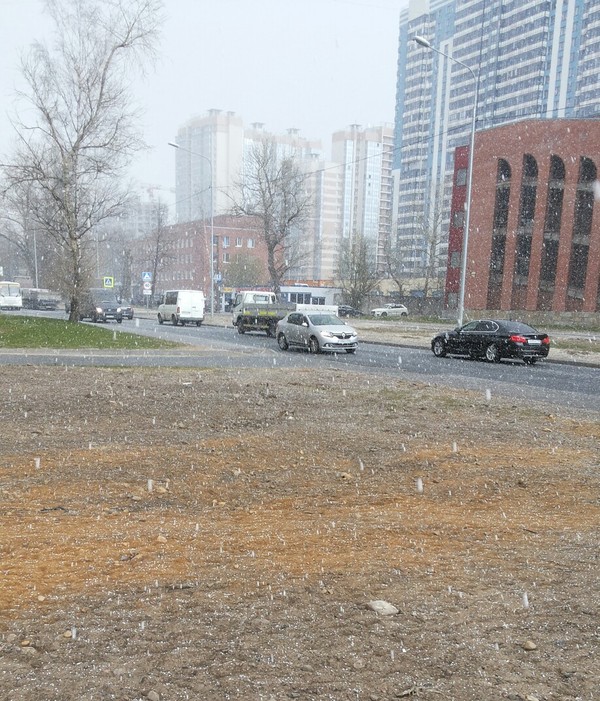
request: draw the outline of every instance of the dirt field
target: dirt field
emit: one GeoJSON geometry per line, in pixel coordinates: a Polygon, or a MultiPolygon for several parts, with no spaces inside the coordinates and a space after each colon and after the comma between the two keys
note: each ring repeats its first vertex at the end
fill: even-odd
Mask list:
{"type": "Polygon", "coordinates": [[[407,697],[453,701],[567,701],[600,699],[599,555],[598,550],[600,413],[562,411],[407,382],[335,371],[242,371],[63,369],[30,366],[2,368],[0,456],[0,698],[8,701],[261,700],[383,701],[407,697]],[[371,601],[390,602],[398,611],[388,616],[368,608],[371,601]]]}

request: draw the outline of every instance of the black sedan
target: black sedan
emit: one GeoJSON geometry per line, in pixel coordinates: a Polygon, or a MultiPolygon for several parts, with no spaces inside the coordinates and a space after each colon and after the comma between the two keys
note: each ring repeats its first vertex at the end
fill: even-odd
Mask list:
{"type": "Polygon", "coordinates": [[[444,332],[437,335],[432,339],[431,348],[436,357],[443,357],[447,355],[461,355],[476,359],[480,358],[492,362],[498,362],[504,358],[522,359],[526,364],[534,364],[538,359],[547,357],[549,352],[550,338],[546,333],[542,333],[528,325],[517,321],[483,319],[471,322],[450,332],[444,332]]]}
{"type": "Polygon", "coordinates": [[[349,305],[338,305],[338,317],[359,317],[363,315],[361,311],[349,305]]]}

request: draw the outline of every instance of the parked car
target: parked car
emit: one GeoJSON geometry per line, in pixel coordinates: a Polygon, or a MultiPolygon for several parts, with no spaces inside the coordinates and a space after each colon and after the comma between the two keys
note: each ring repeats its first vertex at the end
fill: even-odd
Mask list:
{"type": "Polygon", "coordinates": [[[331,352],[338,352],[355,353],[358,346],[357,331],[333,313],[325,312],[310,312],[291,312],[278,322],[276,329],[276,336],[280,349],[284,351],[294,347],[307,349],[310,353],[331,352]]]}
{"type": "Polygon", "coordinates": [[[338,316],[342,318],[345,317],[359,317],[363,315],[361,311],[349,305],[338,305],[338,316]]]}
{"type": "Polygon", "coordinates": [[[93,322],[107,322],[114,319],[117,323],[122,323],[123,316],[121,308],[114,293],[109,290],[101,288],[92,288],[83,295],[79,316],[80,321],[88,318],[93,322]]]}
{"type": "Polygon", "coordinates": [[[547,357],[549,353],[550,339],[546,333],[540,332],[529,325],[516,321],[484,319],[470,322],[450,332],[444,332],[437,335],[432,339],[431,348],[435,356],[442,357],[448,355],[462,355],[474,358],[481,358],[491,362],[498,362],[504,358],[518,358],[531,365],[541,358],[547,357]]]}
{"type": "Polygon", "coordinates": [[[394,303],[388,303],[382,307],[371,310],[371,314],[375,316],[381,317],[396,316],[402,317],[408,315],[408,310],[406,306],[402,304],[394,303]]]}

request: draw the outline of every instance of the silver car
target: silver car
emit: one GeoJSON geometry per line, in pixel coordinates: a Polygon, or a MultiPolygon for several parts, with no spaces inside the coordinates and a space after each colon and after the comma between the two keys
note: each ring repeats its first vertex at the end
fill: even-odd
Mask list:
{"type": "Polygon", "coordinates": [[[292,347],[305,348],[311,353],[330,352],[338,352],[355,353],[358,345],[358,339],[356,330],[348,325],[334,314],[329,312],[292,312],[278,322],[276,329],[276,337],[281,350],[287,350],[292,347]]]}

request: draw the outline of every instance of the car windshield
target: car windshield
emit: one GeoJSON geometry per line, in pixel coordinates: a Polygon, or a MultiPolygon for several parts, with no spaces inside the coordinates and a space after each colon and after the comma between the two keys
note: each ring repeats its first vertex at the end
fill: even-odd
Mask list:
{"type": "Polygon", "coordinates": [[[337,325],[345,325],[344,322],[334,315],[330,314],[311,314],[309,318],[312,324],[316,326],[337,325]]]}

